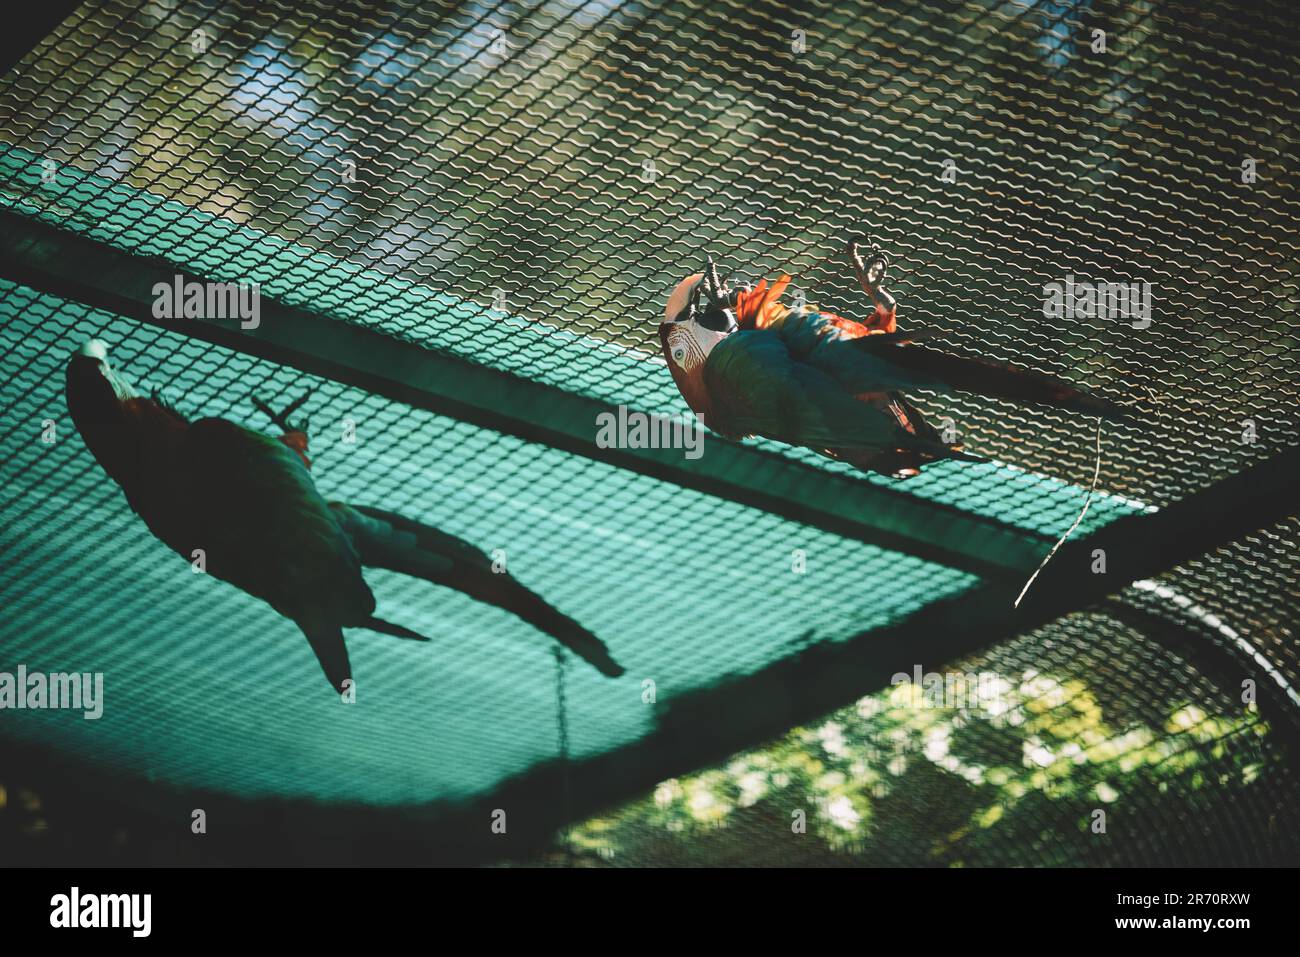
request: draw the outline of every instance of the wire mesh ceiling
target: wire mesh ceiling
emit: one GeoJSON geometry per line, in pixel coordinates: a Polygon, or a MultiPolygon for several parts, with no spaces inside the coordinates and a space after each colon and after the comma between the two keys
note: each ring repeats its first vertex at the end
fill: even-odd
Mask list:
{"type": "MultiPolygon", "coordinates": [[[[1079,532],[1171,504],[1298,443],[1297,366],[1296,13],[1287,3],[906,3],[551,2],[533,3],[85,3],[0,82],[0,208],[211,280],[254,280],[268,299],[577,395],[667,414],[685,409],[659,357],[656,329],[668,291],[708,253],[752,281],[789,271],[810,300],[853,317],[866,307],[838,253],[846,237],[864,232],[888,252],[901,329],[928,329],[940,347],[1051,372],[1136,410],[1137,423],[1106,428],[1100,491],[1079,532]],[[1153,321],[1044,315],[1044,286],[1067,279],[1153,284],[1153,321]]],[[[312,385],[317,480],[327,495],[397,510],[511,555],[520,578],[603,636],[630,673],[621,683],[568,671],[567,729],[576,758],[624,747],[655,727],[640,682],[669,697],[754,671],[810,645],[841,640],[973,587],[975,575],[392,401],[3,280],[0,285],[6,439],[3,531],[6,658],[57,663],[75,651],[125,675],[119,705],[92,728],[32,716],[9,733],[185,787],[395,804],[478,795],[556,754],[556,673],[545,640],[530,627],[454,593],[378,574],[381,609],[441,639],[435,650],[362,637],[352,649],[382,703],[349,720],[315,697],[315,664],[290,625],[224,584],[191,580],[107,486],[80,440],[32,445],[27,436],[46,418],[62,421],[62,363],[91,334],[111,340],[120,368],[190,412],[251,422],[250,394],[278,405],[312,385]],[[870,585],[846,597],[788,570],[793,548],[870,585]],[[249,675],[247,701],[223,710],[205,706],[233,673],[249,675]],[[692,592],[678,569],[717,569],[713,589],[692,592]],[[346,446],[329,431],[346,417],[359,424],[360,443],[346,446]]],[[[982,465],[941,463],[899,487],[908,495],[1037,536],[1057,535],[1075,516],[1093,465],[1092,422],[1070,413],[923,392],[916,402],[933,417],[949,416],[982,465]]],[[[1172,583],[1125,593],[1124,606],[1187,618],[1174,592],[1223,623],[1293,685],[1295,581],[1271,570],[1297,539],[1287,522],[1235,550],[1172,572],[1172,583]]],[[[1104,638],[1123,656],[1152,639],[1113,610],[1077,615],[992,655],[1016,675],[1049,646],[1062,682],[1093,667],[1083,650],[1104,638]]],[[[897,484],[774,442],[756,441],[761,454],[847,475],[863,487],[897,484]]],[[[1189,678],[1188,698],[1207,710],[1220,676],[1189,678]]],[[[1164,668],[1155,651],[1131,666],[1143,676],[1164,668]]]]}

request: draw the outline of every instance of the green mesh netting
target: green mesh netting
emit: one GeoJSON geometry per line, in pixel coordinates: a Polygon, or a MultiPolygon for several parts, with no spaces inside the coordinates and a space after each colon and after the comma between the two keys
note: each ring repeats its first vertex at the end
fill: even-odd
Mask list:
{"type": "Polygon", "coordinates": [[[574,826],[549,859],[588,866],[777,865],[856,866],[1225,866],[1293,865],[1300,856],[1300,784],[1294,770],[1299,700],[1295,624],[1300,618],[1300,521],[1293,517],[1155,580],[1140,582],[1094,611],[1075,613],[990,650],[932,670],[972,678],[970,684],[906,685],[881,691],[715,768],[662,782],[652,794],[574,826]],[[1254,705],[1243,701],[1243,681],[1253,681],[1260,696],[1254,705]],[[794,831],[795,812],[803,812],[806,827],[794,831]]]}
{"type": "Polygon", "coordinates": [[[555,666],[548,639],[523,622],[455,592],[381,571],[371,572],[381,612],[435,639],[430,647],[356,631],[349,640],[362,707],[344,708],[322,683],[318,664],[295,626],[227,584],[202,576],[155,540],[104,476],[71,426],[61,398],[62,366],[78,342],[115,332],[117,369],[147,368],[165,395],[212,414],[256,422],[247,396],[316,385],[313,419],[339,423],[314,446],[313,472],[324,495],[359,504],[376,503],[460,535],[488,550],[503,549],[511,573],[603,636],[630,676],[611,682],[577,661],[568,667],[569,731],[575,758],[626,744],[653,725],[653,711],[641,701],[640,682],[649,676],[666,696],[756,668],[803,642],[848,636],[969,586],[972,576],[858,542],[847,541],[696,493],[368,397],[358,391],[304,377],[3,284],[4,376],[15,430],[54,419],[63,430],[55,443],[9,433],[14,453],[4,462],[6,657],[35,669],[105,671],[105,717],[89,722],[57,712],[7,713],[6,728],[111,764],[197,788],[393,803],[466,796],[556,754],[555,666]],[[897,584],[885,600],[867,594],[850,606],[823,602],[815,578],[786,574],[794,548],[897,584]],[[733,609],[683,582],[676,569],[713,569],[725,587],[745,595],[750,636],[722,645],[713,636],[746,627],[733,609]],[[344,418],[358,423],[355,445],[342,441],[344,418]]]}
{"type": "MultiPolygon", "coordinates": [[[[85,3],[0,81],[0,211],[199,276],[259,281],[264,297],[550,387],[662,414],[685,410],[658,356],[654,330],[668,289],[709,252],[750,280],[790,271],[811,300],[853,316],[866,308],[837,254],[844,237],[865,231],[890,253],[901,327],[931,329],[938,346],[1048,370],[1136,408],[1140,424],[1106,429],[1100,491],[1077,534],[1174,503],[1299,441],[1296,364],[1295,18],[1290,6],[1131,2],[965,4],[547,3],[528,4],[85,3]],[[1043,317],[1042,286],[1069,275],[1155,284],[1152,326],[1043,317]],[[1110,38],[1104,54],[1090,48],[1097,27],[1110,38]]],[[[190,411],[258,424],[249,395],[279,406],[311,385],[317,482],[328,495],[398,510],[506,554],[514,574],[605,638],[630,675],[611,683],[572,661],[563,674],[569,754],[578,759],[616,752],[657,727],[640,682],[652,679],[663,702],[885,624],[979,583],[973,575],[500,433],[406,407],[338,381],[325,381],[3,279],[0,283],[4,424],[1,664],[104,670],[109,699],[99,723],[52,713],[7,714],[0,733],[148,780],[223,792],[395,804],[481,796],[560,751],[556,665],[545,637],[513,618],[449,591],[372,572],[382,614],[436,637],[430,648],[359,632],[349,642],[365,706],[346,712],[321,692],[317,665],[295,627],[232,588],[194,575],[144,530],[75,436],[61,398],[62,363],[91,334],[110,340],[120,369],[190,411]],[[792,550],[807,553],[811,575],[790,574],[792,550]],[[343,419],[357,423],[357,443],[341,441],[343,419]],[[57,442],[39,441],[45,419],[57,423],[57,442]],[[828,588],[849,570],[858,588],[828,588]]],[[[1123,601],[1151,606],[1138,624],[1105,610],[1080,613],[989,653],[1016,688],[1035,667],[1099,713],[1108,735],[1146,727],[1153,755],[1182,747],[1168,723],[1188,707],[1212,720],[1213,773],[1276,783],[1287,771],[1261,720],[1223,710],[1237,674],[1189,672],[1186,695],[1153,691],[1141,714],[1116,714],[1095,686],[1103,643],[1135,682],[1165,680],[1174,650],[1150,637],[1153,616],[1187,617],[1177,593],[1235,629],[1234,657],[1294,678],[1293,589],[1271,573],[1278,549],[1262,540],[1241,545],[1235,577],[1191,564],[1123,601]]],[[[1077,416],[977,398],[918,396],[927,415],[950,418],[985,465],[942,464],[902,485],[766,441],[754,448],[1041,536],[1055,536],[1075,518],[1092,466],[1092,423],[1077,416]]],[[[891,785],[889,805],[934,839],[929,861],[1021,861],[980,836],[996,799],[933,760],[921,782],[884,771],[872,744],[850,789],[891,785]],[[950,818],[932,814],[952,791],[950,818]]],[[[976,723],[959,736],[978,751],[999,736],[976,723]]],[[[896,855],[846,830],[860,859],[896,855]]],[[[1097,792],[1086,761],[1067,793],[1097,792]]],[[[1153,797],[1183,773],[1133,787],[1153,797]]],[[[883,734],[876,716],[853,734],[883,734]]],[[[885,812],[854,804],[862,821],[885,812]]]]}

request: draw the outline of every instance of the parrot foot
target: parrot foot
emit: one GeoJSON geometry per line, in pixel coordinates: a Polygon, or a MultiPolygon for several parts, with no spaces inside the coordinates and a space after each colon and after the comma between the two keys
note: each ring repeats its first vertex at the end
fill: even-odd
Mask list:
{"type": "Polygon", "coordinates": [[[309,420],[305,418],[298,423],[291,423],[288,418],[301,407],[313,395],[313,390],[309,390],[278,413],[271,409],[269,405],[256,397],[252,397],[252,401],[255,407],[261,412],[274,424],[286,433],[300,432],[306,434],[309,427],[309,420]]]}
{"type": "Polygon", "coordinates": [[[737,319],[734,307],[737,300],[737,292],[731,289],[726,280],[720,277],[711,256],[708,256],[700,282],[696,285],[694,299],[692,303],[694,319],[706,328],[720,332],[729,332],[737,327],[737,319]],[[707,301],[705,308],[701,309],[699,299],[701,292],[707,301]]]}
{"type": "Polygon", "coordinates": [[[874,245],[864,254],[863,245],[866,241],[865,237],[857,237],[847,241],[846,250],[856,277],[862,289],[880,311],[892,314],[896,308],[896,300],[881,287],[888,267],[888,259],[884,252],[874,245]]]}

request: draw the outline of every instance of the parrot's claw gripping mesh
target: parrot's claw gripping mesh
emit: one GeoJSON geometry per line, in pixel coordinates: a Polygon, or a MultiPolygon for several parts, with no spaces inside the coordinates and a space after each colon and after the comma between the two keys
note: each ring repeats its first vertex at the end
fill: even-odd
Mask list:
{"type": "Polygon", "coordinates": [[[881,287],[888,268],[888,259],[883,250],[873,245],[865,256],[863,252],[864,238],[855,238],[848,241],[846,248],[855,275],[861,287],[877,306],[887,311],[892,311],[896,306],[896,300],[881,287]]]}
{"type": "Polygon", "coordinates": [[[711,306],[728,303],[730,299],[728,288],[726,284],[719,276],[716,266],[710,255],[706,260],[706,264],[703,277],[702,286],[711,306]]]}
{"type": "Polygon", "coordinates": [[[728,331],[737,327],[737,318],[734,310],[736,296],[725,280],[720,278],[714,260],[707,256],[702,278],[695,290],[698,304],[698,295],[702,290],[708,301],[708,308],[701,312],[696,310],[696,319],[708,328],[720,331],[728,331]]]}

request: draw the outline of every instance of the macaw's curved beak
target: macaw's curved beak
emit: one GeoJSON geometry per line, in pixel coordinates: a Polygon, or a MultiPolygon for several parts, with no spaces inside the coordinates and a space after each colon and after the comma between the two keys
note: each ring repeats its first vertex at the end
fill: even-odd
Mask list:
{"type": "Polygon", "coordinates": [[[678,284],[670,295],[665,308],[665,318],[668,323],[680,322],[685,318],[689,308],[692,304],[696,288],[703,277],[703,273],[696,273],[687,277],[678,284]]]}

